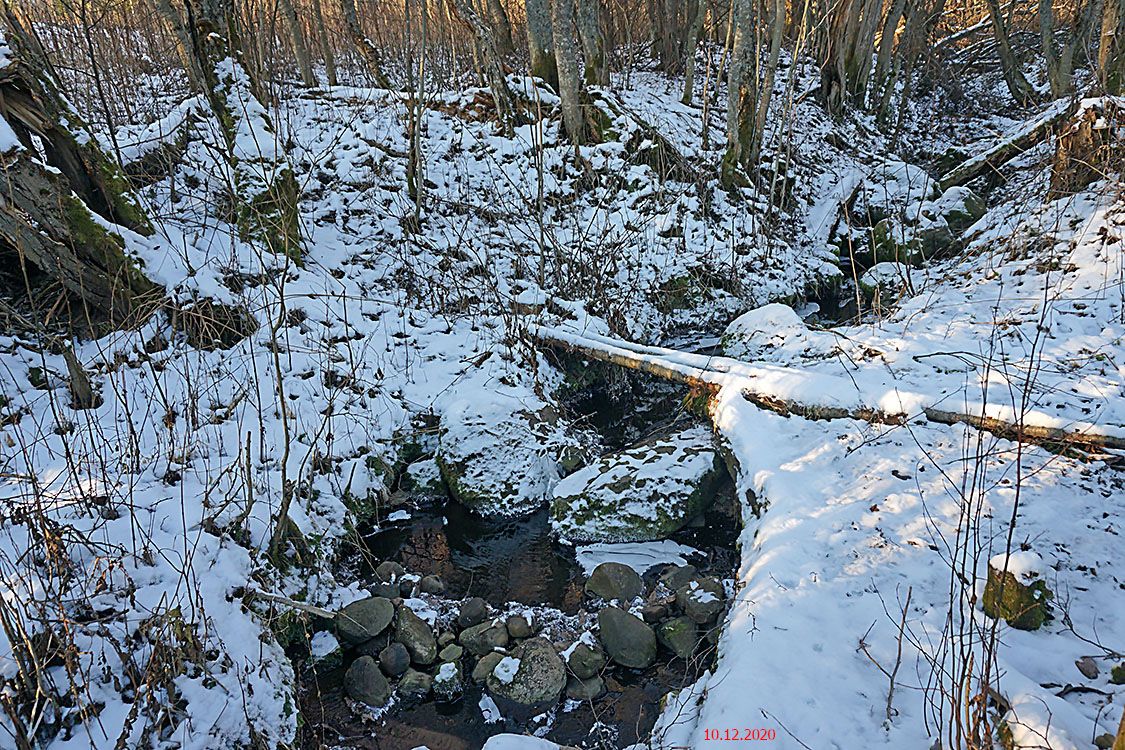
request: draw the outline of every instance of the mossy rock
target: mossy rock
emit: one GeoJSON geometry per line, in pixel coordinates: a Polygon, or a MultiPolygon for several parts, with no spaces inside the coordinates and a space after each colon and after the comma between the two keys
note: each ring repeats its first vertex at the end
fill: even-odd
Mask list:
{"type": "Polygon", "coordinates": [[[939,254],[953,243],[953,237],[947,226],[939,225],[918,231],[908,227],[904,227],[888,217],[878,222],[869,233],[867,249],[857,252],[857,258],[864,267],[872,267],[881,263],[896,263],[914,266],[920,266],[929,258],[939,254]]]}
{"type": "Polygon", "coordinates": [[[1110,682],[1113,684],[1125,684],[1125,662],[1122,663],[1115,666],[1111,669],[1110,676],[1110,682]]]}
{"type": "Polygon", "coordinates": [[[984,199],[967,187],[952,187],[943,194],[935,203],[941,215],[945,220],[950,230],[953,235],[961,235],[987,213],[987,205],[984,199]]]}
{"type": "Polygon", "coordinates": [[[517,516],[533,512],[545,504],[562,471],[560,462],[574,444],[557,412],[548,405],[536,411],[525,409],[506,411],[490,403],[482,404],[465,401],[443,414],[436,461],[450,496],[467,507],[485,516],[517,516]]]}
{"type": "Polygon", "coordinates": [[[1048,602],[1054,597],[1045,581],[1037,577],[1032,579],[1024,575],[1018,576],[1011,571],[1005,572],[995,567],[990,562],[986,584],[982,599],[982,606],[985,614],[991,617],[1005,620],[1011,627],[1022,630],[1035,630],[1042,626],[1050,616],[1048,602]]]}
{"type": "Polygon", "coordinates": [[[685,430],[652,438],[622,451],[608,455],[569,476],[555,487],[551,505],[552,525],[559,535],[573,542],[634,542],[664,539],[684,526],[711,503],[722,480],[724,469],[709,428],[692,427],[685,430]]]}

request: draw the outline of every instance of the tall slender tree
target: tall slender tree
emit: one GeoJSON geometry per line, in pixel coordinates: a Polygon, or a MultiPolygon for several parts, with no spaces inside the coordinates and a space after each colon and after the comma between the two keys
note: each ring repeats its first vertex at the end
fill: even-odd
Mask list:
{"type": "Polygon", "coordinates": [[[565,130],[571,141],[576,145],[585,143],[587,134],[582,109],[583,92],[579,70],[576,38],[577,34],[575,23],[575,0],[551,0],[553,33],[557,59],[559,83],[558,87],[565,130]]]}
{"type": "Polygon", "coordinates": [[[527,20],[527,32],[531,75],[540,78],[557,91],[559,84],[559,74],[555,49],[551,4],[549,0],[525,0],[525,5],[527,20]]]}
{"type": "Polygon", "coordinates": [[[370,74],[378,86],[385,88],[390,88],[390,84],[384,72],[381,54],[372,41],[367,36],[363,30],[357,12],[354,0],[340,0],[342,13],[347,31],[354,45],[363,59],[370,74]]]}

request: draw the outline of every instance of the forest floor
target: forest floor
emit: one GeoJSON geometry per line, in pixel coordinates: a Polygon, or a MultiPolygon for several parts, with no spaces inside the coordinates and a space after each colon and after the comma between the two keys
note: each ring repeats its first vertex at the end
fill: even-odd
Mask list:
{"type": "MultiPolygon", "coordinates": [[[[160,228],[154,238],[124,237],[149,274],[185,303],[205,298],[247,307],[260,325],[232,349],[193,347],[164,315],[74,348],[103,399],[95,409],[72,409],[62,354],[30,334],[0,336],[0,502],[0,567],[6,599],[26,603],[27,622],[65,623],[74,652],[45,672],[56,685],[76,685],[50,748],[100,747],[151,741],[187,749],[292,742],[298,729],[294,668],[286,652],[301,617],[255,591],[334,610],[363,595],[361,582],[340,563],[361,511],[380,523],[392,469],[444,419],[491,420],[555,407],[565,378],[526,337],[528,321],[676,348],[714,339],[740,313],[780,300],[802,313],[783,326],[771,317],[747,338],[746,357],[775,366],[777,393],[809,398],[808,373],[840,389],[812,395],[841,402],[976,404],[1041,423],[1125,435],[1125,204],[1118,182],[1095,182],[1073,197],[1046,202],[1051,147],[1044,143],[1011,163],[955,255],[903,272],[879,310],[827,330],[840,315],[825,301],[842,282],[833,240],[840,205],[859,184],[877,185],[902,160],[923,165],[933,178],[948,147],[976,153],[1033,112],[964,112],[935,136],[922,101],[894,147],[863,117],[832,122],[811,99],[786,112],[787,198],[777,205],[757,190],[723,191],[709,174],[722,155],[722,111],[713,112],[704,149],[702,109],[679,104],[680,82],[644,72],[608,101],[616,139],[575,151],[560,135],[553,96],[524,78],[512,81],[551,116],[499,136],[480,91],[435,96],[424,110],[422,217],[407,193],[406,107],[386,91],[342,87],[285,98],[277,125],[303,191],[304,264],[265,254],[210,214],[227,181],[213,127],[200,123],[177,170],[142,193],[160,228]],[[277,510],[287,500],[296,533],[282,556],[268,554],[277,510]],[[692,167],[689,175],[668,169],[648,126],[668,140],[692,167]]],[[[734,602],[725,623],[716,670],[669,702],[651,746],[706,747],[715,732],[775,727],[778,747],[929,747],[947,724],[965,657],[993,623],[978,610],[987,562],[1007,546],[1033,553],[1053,595],[1053,619],[1033,633],[1003,627],[995,666],[1001,700],[992,708],[1022,747],[1083,748],[1118,725],[1125,691],[1110,675],[1125,655],[1125,488],[1120,461],[1054,453],[962,427],[783,417],[753,406],[733,377],[716,401],[713,421],[739,457],[738,488],[745,502],[734,602]],[[1091,678],[1074,665],[1088,655],[1099,669],[1091,678]]],[[[191,104],[158,100],[162,119],[124,129],[117,139],[139,153],[170,132],[191,104]]],[[[496,466],[534,483],[557,481],[549,466],[496,466]]],[[[14,670],[10,627],[0,650],[0,670],[14,670]]],[[[501,737],[487,747],[534,747],[537,741],[501,737]]],[[[572,440],[561,425],[544,442],[572,440]]]]}

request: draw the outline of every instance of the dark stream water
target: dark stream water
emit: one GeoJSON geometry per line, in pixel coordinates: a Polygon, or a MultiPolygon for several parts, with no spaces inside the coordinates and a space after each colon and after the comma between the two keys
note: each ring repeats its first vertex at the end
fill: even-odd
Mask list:
{"type": "MultiPolygon", "coordinates": [[[[446,497],[408,497],[409,519],[386,523],[364,535],[365,554],[358,572],[360,580],[373,580],[373,566],[383,560],[397,560],[412,574],[440,576],[446,587],[444,598],[453,601],[478,595],[502,611],[512,602],[590,618],[595,610],[585,602],[582,589],[586,577],[576,561],[573,549],[554,542],[546,510],[520,519],[488,519],[476,515],[446,497]]],[[[331,746],[399,750],[425,746],[433,750],[476,750],[491,736],[506,731],[523,733],[535,730],[543,722],[503,720],[487,724],[480,708],[481,688],[466,678],[464,697],[452,704],[428,701],[409,706],[397,705],[377,719],[346,704],[341,689],[343,667],[306,671],[301,683],[302,746],[307,748],[331,746]]],[[[586,748],[620,748],[646,739],[658,715],[662,696],[695,680],[711,659],[697,657],[691,665],[662,651],[658,663],[643,672],[616,667],[606,671],[607,693],[591,702],[562,701],[554,710],[545,737],[558,743],[586,748]]],[[[662,383],[633,378],[615,384],[610,392],[591,389],[567,404],[572,412],[600,433],[603,450],[618,450],[677,416],[682,391],[662,383]]],[[[729,481],[720,491],[711,507],[690,525],[671,537],[702,552],[691,562],[704,572],[728,578],[738,562],[735,546],[742,518],[729,481]]],[[[650,587],[660,568],[653,568],[645,578],[650,587]]]]}

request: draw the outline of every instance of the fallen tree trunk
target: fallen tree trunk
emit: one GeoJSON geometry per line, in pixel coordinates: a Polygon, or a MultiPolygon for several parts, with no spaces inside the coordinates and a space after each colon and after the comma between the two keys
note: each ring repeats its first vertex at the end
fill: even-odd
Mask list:
{"type": "MultiPolygon", "coordinates": [[[[690,354],[592,335],[580,335],[533,325],[528,330],[530,337],[539,344],[578,354],[587,358],[641,371],[715,394],[720,388],[730,385],[740,388],[744,397],[759,407],[785,416],[794,415],[817,420],[847,418],[879,424],[901,425],[915,419],[946,425],[966,424],[1005,439],[1042,446],[1054,452],[1064,452],[1075,449],[1085,452],[1108,449],[1125,450],[1125,435],[1098,433],[1088,429],[1066,429],[1008,421],[990,416],[943,410],[932,406],[922,406],[914,413],[884,410],[855,401],[848,403],[828,395],[819,403],[786,397],[769,386],[773,380],[805,378],[812,387],[803,390],[832,394],[833,388],[819,388],[824,384],[835,384],[839,377],[770,365],[754,365],[727,358],[690,354]]],[[[923,400],[915,394],[901,393],[901,403],[915,403],[923,400]]]]}
{"type": "Polygon", "coordinates": [[[27,288],[21,290],[34,300],[44,275],[83,302],[90,318],[118,324],[162,295],[162,290],[142,273],[135,261],[126,254],[124,239],[112,230],[114,223],[145,235],[153,231],[144,211],[129,192],[128,184],[117,163],[101,150],[94,138],[80,131],[85,127],[46,74],[46,62],[39,47],[9,7],[0,18],[0,42],[6,42],[14,54],[0,62],[0,168],[4,183],[0,190],[0,265],[11,265],[10,277],[20,279],[27,288]]]}
{"type": "Polygon", "coordinates": [[[1039,117],[1021,126],[985,151],[972,157],[940,178],[938,184],[941,191],[965,184],[989,170],[994,170],[1049,137],[1053,133],[1055,124],[1071,116],[1077,110],[1078,99],[1067,102],[1057,102],[1039,117]]]}

